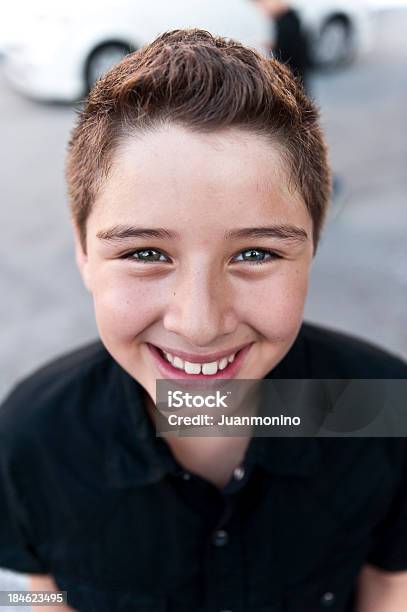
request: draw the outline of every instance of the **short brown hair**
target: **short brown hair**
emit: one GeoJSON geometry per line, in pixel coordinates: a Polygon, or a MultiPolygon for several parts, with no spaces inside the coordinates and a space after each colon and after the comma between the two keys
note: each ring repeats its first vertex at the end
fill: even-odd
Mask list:
{"type": "Polygon", "coordinates": [[[301,194],[313,220],[314,251],[317,245],[330,198],[331,178],[324,138],[318,123],[319,113],[289,70],[275,59],[266,57],[233,40],[213,36],[207,31],[192,29],[166,32],[145,47],[127,56],[98,81],[89,94],[69,142],[66,172],[72,217],[79,231],[83,247],[86,251],[86,222],[96,196],[109,171],[114,151],[123,139],[135,132],[148,130],[164,123],[175,123],[199,132],[212,131],[235,127],[272,138],[282,150],[293,186],[301,194]]]}

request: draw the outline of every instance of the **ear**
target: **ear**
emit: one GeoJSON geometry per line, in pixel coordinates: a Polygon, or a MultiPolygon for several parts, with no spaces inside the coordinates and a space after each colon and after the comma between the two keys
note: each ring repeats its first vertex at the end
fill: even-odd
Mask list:
{"type": "Polygon", "coordinates": [[[83,280],[85,286],[91,293],[91,287],[89,271],[89,261],[88,256],[85,252],[82,243],[79,231],[75,223],[73,221],[73,228],[75,248],[75,260],[83,280]]]}

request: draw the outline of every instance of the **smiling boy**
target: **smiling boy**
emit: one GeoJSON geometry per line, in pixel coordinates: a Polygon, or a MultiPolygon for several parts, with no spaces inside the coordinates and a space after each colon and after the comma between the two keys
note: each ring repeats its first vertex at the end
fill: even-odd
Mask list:
{"type": "Polygon", "coordinates": [[[32,574],[32,587],[67,590],[69,606],[82,612],[123,610],[181,612],[309,612],[330,607],[337,612],[399,612],[407,607],[407,546],[406,447],[404,439],[348,439],[216,437],[156,437],[153,423],[157,379],[407,378],[407,366],[401,360],[355,338],[302,323],[309,275],[329,201],[330,177],[326,148],[315,108],[282,65],[240,45],[196,30],[168,32],[112,69],[92,90],[73,132],[68,151],[67,175],[75,234],[77,261],[85,284],[93,298],[100,340],[48,365],[18,385],[1,408],[0,566],[32,574]]]}

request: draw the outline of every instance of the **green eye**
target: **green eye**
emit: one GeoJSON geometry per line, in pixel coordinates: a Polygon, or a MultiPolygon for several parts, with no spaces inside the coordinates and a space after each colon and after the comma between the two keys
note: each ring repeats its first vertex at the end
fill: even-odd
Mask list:
{"type": "MultiPolygon", "coordinates": [[[[243,255],[243,259],[237,259],[234,261],[242,262],[246,262],[252,265],[263,265],[269,262],[271,262],[277,259],[281,259],[281,257],[274,252],[264,249],[251,248],[241,252],[238,257],[243,255]]],[[[133,251],[123,255],[121,258],[145,263],[162,263],[167,261],[167,257],[161,252],[155,249],[147,248],[133,251]],[[161,259],[162,256],[165,259],[161,259]]]]}
{"type": "Polygon", "coordinates": [[[144,249],[142,250],[134,251],[125,255],[124,258],[128,259],[132,259],[143,262],[147,263],[154,262],[160,262],[160,258],[163,254],[158,251],[154,249],[144,249]]]}
{"type": "Polygon", "coordinates": [[[249,263],[253,265],[263,265],[269,261],[272,261],[276,259],[281,258],[278,255],[271,251],[263,249],[252,248],[242,252],[239,256],[242,254],[244,255],[249,254],[249,258],[255,258],[253,259],[249,259],[245,258],[239,261],[244,261],[249,263]],[[260,256],[260,259],[257,257],[260,256]]]}

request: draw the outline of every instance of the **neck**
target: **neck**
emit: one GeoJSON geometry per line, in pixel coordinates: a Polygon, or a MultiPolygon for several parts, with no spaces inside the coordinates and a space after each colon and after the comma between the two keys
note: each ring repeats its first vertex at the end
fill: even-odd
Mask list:
{"type": "Polygon", "coordinates": [[[223,488],[230,479],[234,469],[241,464],[250,441],[250,437],[181,437],[167,436],[166,441],[178,462],[187,470],[200,476],[208,480],[219,488],[223,488]]]}
{"type": "MultiPolygon", "coordinates": [[[[244,458],[246,450],[250,442],[251,436],[176,436],[164,433],[161,435],[170,448],[174,457],[183,468],[208,480],[220,489],[224,487],[230,479],[234,469],[240,465],[244,458]]],[[[156,406],[147,392],[144,392],[144,405],[151,420],[155,423],[155,416],[156,406]]]]}

